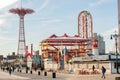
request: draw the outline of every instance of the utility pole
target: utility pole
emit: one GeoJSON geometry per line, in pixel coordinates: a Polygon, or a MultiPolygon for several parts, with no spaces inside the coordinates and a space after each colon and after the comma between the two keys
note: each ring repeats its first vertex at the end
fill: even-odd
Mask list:
{"type": "MultiPolygon", "coordinates": [[[[118,0],[118,35],[120,35],[120,0],[118,0]]],[[[120,37],[118,37],[118,53],[120,53],[120,37]]]]}

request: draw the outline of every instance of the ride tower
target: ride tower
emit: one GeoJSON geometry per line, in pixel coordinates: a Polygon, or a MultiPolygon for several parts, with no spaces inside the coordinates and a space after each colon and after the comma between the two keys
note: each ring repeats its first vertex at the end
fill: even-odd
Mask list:
{"type": "Polygon", "coordinates": [[[19,17],[19,23],[20,21],[19,26],[19,31],[18,44],[17,54],[20,58],[20,56],[25,56],[26,52],[26,44],[25,35],[24,22],[24,16],[28,14],[30,14],[34,12],[35,11],[31,9],[27,9],[20,7],[22,8],[18,8],[10,9],[9,11],[10,13],[17,14],[19,17]]]}
{"type": "Polygon", "coordinates": [[[81,38],[86,39],[88,39],[90,41],[86,43],[89,44],[89,45],[85,47],[86,46],[81,47],[87,51],[87,53],[92,53],[92,49],[93,39],[94,35],[93,34],[93,29],[92,16],[88,11],[83,10],[83,11],[80,12],[78,16],[78,34],[81,38]]]}
{"type": "Polygon", "coordinates": [[[93,29],[92,16],[89,12],[84,10],[85,11],[81,11],[78,16],[78,35],[82,38],[84,38],[89,39],[87,38],[93,37],[93,29]]]}

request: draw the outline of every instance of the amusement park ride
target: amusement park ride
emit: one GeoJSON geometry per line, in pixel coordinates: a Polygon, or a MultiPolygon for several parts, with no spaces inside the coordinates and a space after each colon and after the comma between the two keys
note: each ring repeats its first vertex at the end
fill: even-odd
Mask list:
{"type": "MultiPolygon", "coordinates": [[[[22,7],[22,0],[21,1],[21,7],[19,8],[14,8],[9,10],[10,13],[17,14],[18,15],[20,19],[19,20],[20,24],[19,22],[19,35],[18,42],[18,46],[17,55],[19,60],[20,58],[20,64],[26,62],[26,58],[24,57],[28,57],[32,58],[32,52],[33,50],[31,50],[31,53],[28,53],[26,45],[25,35],[24,24],[24,19],[25,15],[30,14],[31,14],[35,11],[31,9],[26,8],[28,9],[22,7]],[[24,59],[23,60],[23,58],[24,58],[24,59]]],[[[31,44],[31,49],[32,49],[32,45],[31,44]]]]}
{"type": "MultiPolygon", "coordinates": [[[[80,57],[84,56],[89,53],[97,52],[97,40],[94,38],[93,33],[92,17],[90,13],[87,11],[82,11],[78,16],[78,34],[73,36],[70,36],[65,33],[64,35],[60,36],[58,36],[54,34],[49,37],[49,38],[42,40],[40,44],[41,48],[42,58],[45,59],[52,58],[52,60],[58,63],[60,62],[62,56],[65,59],[63,60],[67,62],[74,57],[80,57]]],[[[16,14],[18,15],[20,19],[19,34],[18,45],[18,49],[17,54],[19,57],[20,59],[20,56],[24,56],[24,58],[27,54],[28,55],[28,52],[26,48],[25,34],[24,27],[24,17],[26,14],[30,14],[34,12],[32,9],[28,9],[22,8],[22,6],[21,4],[21,8],[11,9],[8,11],[11,13],[16,14]]],[[[31,53],[29,53],[31,55],[32,55],[32,51],[31,53]]]]}
{"type": "Polygon", "coordinates": [[[14,14],[18,14],[20,18],[20,22],[19,31],[19,36],[18,45],[18,49],[17,54],[20,55],[27,53],[26,52],[26,46],[25,37],[24,24],[24,17],[26,14],[30,14],[34,12],[32,9],[27,9],[20,7],[22,8],[10,9],[9,11],[14,14]]]}
{"type": "Polygon", "coordinates": [[[61,55],[64,56],[64,59],[67,63],[71,58],[76,57],[80,57],[84,56],[89,53],[92,53],[97,51],[97,44],[98,44],[96,39],[94,38],[93,33],[92,17],[90,13],[87,11],[82,11],[78,16],[78,34],[73,36],[69,36],[65,33],[64,35],[60,36],[58,36],[54,34],[52,35],[48,38],[41,41],[40,45],[43,59],[44,59],[52,58],[53,61],[59,62],[60,60],[61,55]]]}

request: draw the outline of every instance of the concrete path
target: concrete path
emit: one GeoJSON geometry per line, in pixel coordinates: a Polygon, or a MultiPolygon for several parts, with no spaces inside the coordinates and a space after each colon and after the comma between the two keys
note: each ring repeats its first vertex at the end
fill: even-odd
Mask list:
{"type": "Polygon", "coordinates": [[[8,72],[4,72],[0,70],[0,80],[31,80],[29,78],[17,76],[18,75],[16,75],[11,74],[10,76],[8,72]]]}
{"type": "Polygon", "coordinates": [[[115,80],[116,77],[120,77],[120,74],[106,74],[106,78],[105,79],[101,78],[101,74],[95,75],[81,75],[75,74],[61,73],[56,73],[56,78],[52,78],[52,72],[47,72],[47,76],[44,76],[44,73],[42,73],[39,75],[38,76],[38,71],[35,72],[34,70],[32,75],[31,73],[30,75],[30,72],[26,74],[25,71],[22,71],[22,73],[18,72],[14,72],[13,74],[18,75],[23,77],[27,77],[31,79],[29,80],[115,80]]]}
{"type": "Polygon", "coordinates": [[[97,75],[81,75],[75,74],[61,73],[56,73],[56,78],[52,78],[52,72],[47,72],[47,76],[44,76],[44,73],[42,73],[39,75],[38,76],[38,71],[35,72],[34,70],[32,75],[31,73],[30,75],[30,71],[29,73],[27,73],[23,70],[22,72],[18,72],[16,71],[11,73],[13,74],[9,75],[9,73],[5,71],[6,72],[4,72],[0,70],[0,80],[115,80],[116,77],[120,77],[120,74],[106,74],[106,79],[102,79],[101,76],[101,74],[97,75]]]}

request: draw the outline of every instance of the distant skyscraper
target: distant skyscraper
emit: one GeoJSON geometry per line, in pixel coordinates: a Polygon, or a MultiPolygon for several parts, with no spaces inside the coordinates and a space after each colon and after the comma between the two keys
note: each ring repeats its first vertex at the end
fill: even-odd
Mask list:
{"type": "Polygon", "coordinates": [[[98,40],[98,51],[99,55],[105,54],[105,41],[104,41],[102,36],[98,35],[96,34],[98,33],[94,33],[94,37],[98,40]]]}

